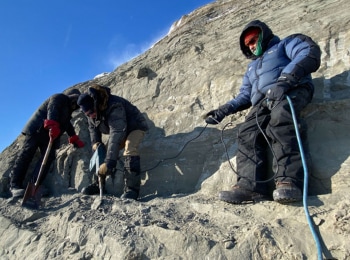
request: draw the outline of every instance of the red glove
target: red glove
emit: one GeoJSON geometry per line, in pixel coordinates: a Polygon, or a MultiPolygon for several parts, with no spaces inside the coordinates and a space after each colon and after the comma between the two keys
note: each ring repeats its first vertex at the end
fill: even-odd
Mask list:
{"type": "Polygon", "coordinates": [[[48,130],[49,130],[49,134],[50,138],[54,140],[55,139],[59,136],[61,131],[60,130],[60,126],[58,122],[54,120],[50,120],[46,119],[44,121],[44,128],[48,130]]]}
{"type": "Polygon", "coordinates": [[[69,137],[69,143],[74,145],[75,147],[80,148],[84,147],[84,143],[81,141],[77,135],[72,135],[74,136],[69,137]]]}

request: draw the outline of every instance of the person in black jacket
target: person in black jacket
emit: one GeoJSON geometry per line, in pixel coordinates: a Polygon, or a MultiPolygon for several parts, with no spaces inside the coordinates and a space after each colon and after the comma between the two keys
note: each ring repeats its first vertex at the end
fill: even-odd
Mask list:
{"type": "MultiPolygon", "coordinates": [[[[236,97],[218,108],[207,113],[206,122],[210,124],[216,124],[222,121],[224,117],[245,109],[251,108],[239,129],[238,136],[237,169],[238,178],[237,183],[231,190],[219,192],[219,199],[227,202],[236,204],[263,199],[270,195],[266,185],[268,169],[267,152],[268,144],[271,144],[274,157],[273,168],[275,174],[274,178],[276,188],[273,192],[273,200],[282,203],[298,201],[302,199],[303,176],[304,172],[290,105],[287,96],[289,97],[293,105],[298,125],[303,126],[300,116],[300,112],[312,99],[314,88],[311,74],[319,68],[321,60],[321,52],[319,46],[308,36],[301,34],[293,34],[282,39],[275,35],[267,25],[259,20],[255,20],[246,25],[241,34],[239,41],[242,53],[251,60],[242,81],[239,93],[236,97]]],[[[302,143],[306,144],[306,128],[300,127],[301,134],[304,138],[302,143]]]]}
{"type": "MultiPolygon", "coordinates": [[[[115,170],[120,150],[124,148],[123,157],[124,155],[124,179],[125,181],[124,192],[120,198],[128,198],[138,200],[141,181],[141,176],[139,146],[144,137],[145,133],[148,129],[147,123],[145,118],[136,106],[132,104],[127,100],[121,97],[111,94],[109,88],[96,84],[89,86],[88,92],[81,95],[78,100],[78,104],[87,117],[88,121],[90,136],[93,150],[96,150],[97,146],[102,144],[102,134],[107,134],[109,135],[106,147],[106,157],[104,162],[99,167],[98,174],[104,177],[111,174],[115,170]]],[[[81,192],[90,195],[99,193],[99,184],[95,182],[86,187],[81,192]]]]}
{"type": "Polygon", "coordinates": [[[42,173],[42,177],[39,184],[40,186],[47,175],[51,164],[55,158],[55,150],[60,146],[60,136],[65,132],[68,134],[70,143],[79,148],[84,146],[84,144],[76,134],[74,129],[70,121],[71,119],[72,112],[79,108],[77,102],[80,92],[78,89],[72,89],[65,94],[61,93],[52,95],[36,110],[27,123],[21,133],[26,136],[25,137],[24,143],[12,169],[10,176],[10,190],[13,197],[22,197],[24,194],[24,188],[23,184],[27,170],[38,148],[39,148],[41,155],[40,161],[38,161],[34,170],[30,181],[34,183],[36,181],[42,162],[44,156],[51,138],[53,141],[53,145],[42,173]]]}

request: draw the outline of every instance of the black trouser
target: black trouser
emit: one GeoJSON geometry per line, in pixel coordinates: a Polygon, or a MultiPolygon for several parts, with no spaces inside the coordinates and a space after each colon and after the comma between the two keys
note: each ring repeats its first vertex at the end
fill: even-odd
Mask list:
{"type": "Polygon", "coordinates": [[[140,188],[141,181],[141,177],[140,172],[141,174],[140,165],[140,156],[126,156],[124,160],[124,172],[125,184],[124,191],[126,192],[130,190],[134,191],[139,192],[140,188]]]}
{"type": "MultiPolygon", "coordinates": [[[[39,161],[37,162],[30,181],[35,182],[38,176],[43,159],[49,143],[49,138],[48,131],[42,129],[40,132],[30,135],[26,135],[23,146],[16,160],[11,173],[11,179],[10,183],[11,187],[23,188],[23,182],[25,178],[26,173],[33,159],[38,148],[41,154],[39,161]]],[[[59,145],[59,138],[55,139],[51,150],[44,168],[43,170],[41,179],[39,184],[41,184],[45,178],[49,170],[50,166],[52,162],[55,158],[55,151],[59,145]]]]}
{"type": "MultiPolygon", "coordinates": [[[[252,108],[246,117],[244,122],[240,127],[238,133],[238,145],[237,162],[238,178],[237,185],[243,188],[264,194],[268,193],[266,183],[254,182],[268,179],[268,166],[267,153],[268,145],[258,126],[258,124],[265,133],[271,145],[273,152],[273,169],[276,174],[275,181],[283,181],[294,182],[297,186],[301,188],[303,183],[303,167],[290,106],[287,99],[282,99],[271,111],[260,103],[252,108]]],[[[301,123],[300,116],[301,111],[311,100],[312,94],[307,88],[299,87],[288,92],[287,94],[292,101],[296,117],[299,124],[301,123]]],[[[306,143],[306,128],[298,127],[304,143],[306,143]]]]}

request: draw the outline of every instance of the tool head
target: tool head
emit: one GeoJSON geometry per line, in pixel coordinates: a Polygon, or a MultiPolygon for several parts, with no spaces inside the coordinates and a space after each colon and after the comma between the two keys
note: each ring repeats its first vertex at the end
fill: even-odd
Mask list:
{"type": "Polygon", "coordinates": [[[95,151],[92,156],[90,160],[89,170],[92,172],[93,170],[97,175],[99,167],[104,161],[106,156],[106,150],[104,145],[100,144],[95,151]]]}

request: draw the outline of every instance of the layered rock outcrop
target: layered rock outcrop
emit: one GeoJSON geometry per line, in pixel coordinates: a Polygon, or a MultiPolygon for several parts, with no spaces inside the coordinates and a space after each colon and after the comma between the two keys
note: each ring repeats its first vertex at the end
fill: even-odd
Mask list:
{"type": "Polygon", "coordinates": [[[82,114],[75,114],[73,120],[77,132],[87,145],[77,150],[69,146],[62,136],[62,146],[57,155],[57,159],[45,184],[52,191],[52,196],[45,199],[45,206],[39,211],[26,210],[7,198],[9,173],[23,141],[21,135],[0,154],[1,194],[1,219],[0,232],[5,238],[0,243],[0,257],[6,259],[20,259],[23,255],[39,259],[271,259],[316,259],[316,246],[307,224],[302,203],[287,206],[268,201],[256,204],[236,206],[217,201],[216,194],[235,183],[236,177],[227,160],[227,155],[235,167],[236,137],[237,127],[242,121],[246,112],[239,113],[225,119],[220,126],[207,126],[201,116],[229,100],[237,93],[248,62],[240,52],[238,38],[243,27],[252,19],[259,19],[267,23],[276,35],[282,37],[299,32],[309,35],[320,45],[322,52],[322,65],[313,76],[316,89],[313,101],[303,112],[308,125],[309,143],[313,164],[309,180],[309,208],[322,241],[324,257],[328,259],[346,259],[350,257],[349,234],[350,140],[349,136],[350,86],[350,30],[349,1],[295,1],[241,1],[227,0],[213,2],[179,18],[174,24],[167,35],[146,52],[103,76],[67,88],[77,87],[84,93],[91,82],[110,86],[114,94],[122,96],[136,104],[147,118],[150,128],[141,147],[141,155],[143,172],[140,202],[127,202],[117,199],[122,192],[122,174],[119,169],[115,179],[107,178],[107,190],[109,194],[98,209],[91,209],[94,197],[81,196],[78,192],[92,180],[93,174],[88,171],[91,152],[86,120],[82,114]]]}

